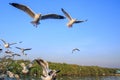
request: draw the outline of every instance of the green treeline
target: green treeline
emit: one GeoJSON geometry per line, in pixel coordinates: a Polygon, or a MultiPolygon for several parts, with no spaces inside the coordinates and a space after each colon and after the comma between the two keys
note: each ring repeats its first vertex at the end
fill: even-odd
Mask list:
{"type": "MultiPolygon", "coordinates": [[[[105,68],[97,66],[83,66],[71,64],[61,63],[57,63],[49,62],[49,65],[50,69],[61,70],[60,74],[59,72],[58,75],[59,76],[108,76],[113,75],[115,74],[117,69],[113,68],[105,68]]],[[[22,60],[17,60],[7,59],[5,60],[1,60],[0,63],[0,73],[3,73],[8,70],[16,74],[23,75],[22,72],[22,66],[21,68],[20,63],[24,62],[27,66],[30,62],[29,60],[24,60],[26,61],[22,60]]],[[[36,62],[32,65],[34,66],[30,69],[29,74],[26,75],[30,76],[36,76],[38,77],[42,75],[42,69],[36,62]]]]}

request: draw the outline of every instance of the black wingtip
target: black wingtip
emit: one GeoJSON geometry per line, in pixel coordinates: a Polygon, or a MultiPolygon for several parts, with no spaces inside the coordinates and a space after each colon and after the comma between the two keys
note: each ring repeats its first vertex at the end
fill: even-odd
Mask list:
{"type": "Polygon", "coordinates": [[[64,10],[62,7],[61,10],[64,10]]]}
{"type": "Polygon", "coordinates": [[[13,3],[8,3],[11,5],[13,3]]]}
{"type": "Polygon", "coordinates": [[[15,5],[17,3],[8,3],[11,5],[15,5]]]}
{"type": "Polygon", "coordinates": [[[61,19],[65,19],[65,17],[63,16],[58,17],[61,19]]]}
{"type": "Polygon", "coordinates": [[[18,3],[8,3],[13,6],[14,6],[18,5],[18,3]]]}
{"type": "Polygon", "coordinates": [[[61,11],[64,11],[63,7],[62,9],[61,7],[61,11]]]}

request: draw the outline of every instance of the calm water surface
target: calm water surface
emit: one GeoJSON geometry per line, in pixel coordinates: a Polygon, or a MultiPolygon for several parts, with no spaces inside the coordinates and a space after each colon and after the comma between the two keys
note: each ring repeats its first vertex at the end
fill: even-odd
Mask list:
{"type": "MultiPolygon", "coordinates": [[[[120,80],[120,76],[104,76],[100,77],[60,77],[56,79],[58,80],[120,80]]],[[[39,78],[27,78],[25,79],[20,79],[23,80],[42,80],[39,78]]],[[[15,79],[11,79],[7,78],[4,80],[17,80],[15,79]]]]}

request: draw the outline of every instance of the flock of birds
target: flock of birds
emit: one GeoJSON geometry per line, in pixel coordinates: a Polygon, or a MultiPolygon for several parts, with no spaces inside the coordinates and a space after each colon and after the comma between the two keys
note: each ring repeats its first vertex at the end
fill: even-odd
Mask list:
{"type": "MultiPolygon", "coordinates": [[[[43,72],[42,73],[41,79],[44,80],[56,80],[56,76],[58,72],[59,74],[60,70],[53,70],[49,69],[49,65],[48,62],[42,59],[35,59],[32,61],[27,65],[24,64],[26,63],[21,63],[20,66],[22,67],[22,71],[20,71],[24,74],[28,74],[31,68],[32,66],[33,68],[33,63],[36,61],[42,68],[43,72]]],[[[21,50],[21,54],[17,54],[19,53],[16,53],[10,50],[12,48],[14,48],[10,46],[14,45],[18,43],[9,43],[2,39],[0,39],[3,43],[3,45],[5,49],[5,51],[3,52],[3,49],[1,48],[0,47],[1,52],[0,52],[1,54],[2,52],[4,53],[5,53],[4,57],[0,58],[0,61],[3,60],[10,58],[14,59],[15,56],[19,56],[20,58],[21,55],[22,53],[22,55],[26,55],[25,54],[24,52],[28,50],[31,50],[33,48],[26,48],[14,47],[17,49],[21,50]]],[[[6,70],[6,74],[9,78],[14,79],[20,80],[20,76],[18,74],[14,74],[14,73],[8,70],[7,72],[6,70]]],[[[73,48],[75,49],[72,49],[72,53],[74,53],[76,51],[81,51],[77,48],[73,48]]],[[[1,78],[0,76],[0,80],[3,78],[4,77],[6,76],[4,76],[1,78]]],[[[6,64],[8,64],[7,62],[6,64]]],[[[4,63],[3,65],[5,65],[4,63]]]]}
{"type": "MultiPolygon", "coordinates": [[[[51,19],[65,19],[65,17],[61,15],[55,14],[48,14],[44,15],[42,14],[38,14],[34,12],[27,6],[22,4],[14,3],[9,3],[10,5],[21,10],[25,12],[34,19],[33,20],[33,21],[30,22],[33,24],[36,28],[38,24],[40,24],[39,20],[40,22],[40,20],[51,19]]],[[[68,27],[73,27],[71,26],[75,23],[80,23],[88,21],[86,20],[79,20],[72,18],[62,7],[61,10],[68,19],[69,21],[67,24],[68,27]]]]}
{"type": "MultiPolygon", "coordinates": [[[[67,17],[69,21],[68,21],[67,25],[69,28],[73,26],[73,24],[78,23],[86,22],[88,20],[78,20],[71,17],[70,14],[68,14],[62,7],[61,10],[65,16],[65,18],[64,16],[57,14],[48,14],[42,15],[44,14],[38,14],[34,12],[27,6],[22,4],[14,3],[8,3],[12,6],[21,10],[26,13],[33,18],[33,21],[30,22],[36,27],[38,26],[39,23],[40,25],[40,20],[51,19],[65,19],[66,16],[66,19],[67,17]]],[[[30,71],[29,70],[32,66],[34,62],[36,62],[41,66],[43,71],[42,74],[41,79],[44,80],[56,80],[56,76],[58,72],[59,74],[60,70],[53,70],[49,69],[49,65],[48,62],[42,59],[34,59],[29,65],[25,65],[25,63],[21,63],[20,66],[23,68],[21,72],[24,74],[26,74],[30,71]]],[[[4,53],[7,54],[2,58],[0,58],[0,60],[10,58],[12,57],[14,60],[14,56],[21,56],[21,54],[19,54],[15,53],[10,50],[12,48],[11,46],[16,44],[18,43],[9,43],[2,39],[0,39],[3,43],[3,45],[5,49],[4,53]]],[[[15,74],[14,73],[10,71],[5,71],[7,72],[6,74],[11,78],[16,78],[17,80],[21,80],[20,79],[19,75],[15,74]]],[[[23,55],[27,55],[27,54],[23,52],[33,49],[31,48],[25,48],[15,47],[15,48],[20,50],[22,54],[23,55]]],[[[76,51],[81,51],[77,48],[74,48],[72,51],[73,54],[76,51]]],[[[0,47],[0,54],[3,50],[2,47],[1,49],[0,47]]],[[[22,43],[22,41],[18,42],[21,43],[22,43]]]]}

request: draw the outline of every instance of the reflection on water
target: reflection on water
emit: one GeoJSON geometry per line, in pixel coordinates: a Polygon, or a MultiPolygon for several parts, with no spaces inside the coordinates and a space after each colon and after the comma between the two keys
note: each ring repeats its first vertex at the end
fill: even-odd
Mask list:
{"type": "MultiPolygon", "coordinates": [[[[120,76],[109,76],[95,77],[67,77],[63,76],[65,77],[60,77],[56,80],[120,80],[120,76]]],[[[26,77],[28,78],[23,78],[20,80],[42,80],[39,78],[32,78],[28,77],[30,78],[26,77]]],[[[4,80],[17,80],[15,79],[11,79],[6,77],[4,80]]],[[[0,80],[1,80],[1,79],[0,78],[0,80]]]]}

